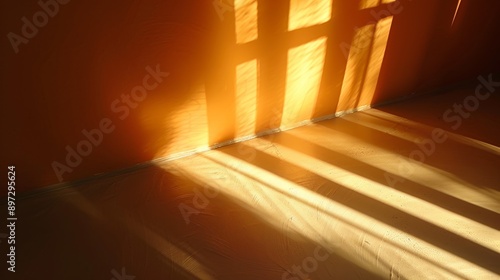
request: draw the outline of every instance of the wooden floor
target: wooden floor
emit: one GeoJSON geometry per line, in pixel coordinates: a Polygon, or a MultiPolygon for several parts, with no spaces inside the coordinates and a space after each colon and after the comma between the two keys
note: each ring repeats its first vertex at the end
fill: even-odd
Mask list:
{"type": "Polygon", "coordinates": [[[439,95],[428,96],[401,103],[369,110],[229,146],[113,177],[96,180],[80,185],[27,197],[18,203],[16,273],[1,279],[133,279],[140,280],[163,279],[415,279],[500,279],[500,113],[500,94],[494,93],[485,100],[474,99],[474,88],[464,88],[439,95]],[[454,113],[454,104],[464,104],[471,112],[454,113]]]}

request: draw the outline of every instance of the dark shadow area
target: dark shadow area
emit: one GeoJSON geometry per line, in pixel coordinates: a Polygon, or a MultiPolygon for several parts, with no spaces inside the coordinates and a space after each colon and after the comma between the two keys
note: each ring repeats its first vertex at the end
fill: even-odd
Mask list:
{"type": "Polygon", "coordinates": [[[437,94],[426,96],[400,103],[396,106],[390,105],[376,108],[384,112],[432,127],[440,128],[446,131],[484,142],[496,146],[500,146],[500,133],[483,133],[486,131],[495,132],[494,128],[498,120],[498,104],[500,104],[500,96],[498,92],[500,88],[494,87],[487,89],[483,81],[491,80],[495,83],[500,80],[500,74],[485,74],[480,78],[476,78],[465,86],[437,94]],[[476,90],[479,89],[482,100],[477,97],[476,90]],[[427,114],[421,114],[424,110],[427,114]]]}
{"type": "Polygon", "coordinates": [[[420,79],[418,85],[419,89],[423,91],[444,87],[459,82],[474,79],[479,75],[500,71],[500,57],[497,50],[500,46],[500,40],[497,32],[500,21],[497,15],[500,10],[500,2],[489,0],[481,2],[470,0],[451,0],[437,2],[437,11],[440,16],[435,18],[432,31],[424,59],[418,75],[420,79]]]}

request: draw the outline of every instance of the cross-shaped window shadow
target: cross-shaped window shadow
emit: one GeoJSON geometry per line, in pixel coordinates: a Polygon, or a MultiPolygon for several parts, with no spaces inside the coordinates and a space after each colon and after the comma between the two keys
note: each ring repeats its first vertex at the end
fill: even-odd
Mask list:
{"type": "Polygon", "coordinates": [[[209,144],[250,136],[274,129],[292,127],[319,118],[369,105],[375,92],[392,24],[393,15],[389,7],[392,0],[337,1],[333,0],[280,0],[270,1],[248,0],[235,0],[231,3],[222,2],[225,8],[217,40],[217,58],[212,58],[215,64],[206,85],[209,144]],[[220,114],[221,107],[226,111],[225,117],[220,114]],[[229,120],[226,115],[234,115],[229,120]]]}

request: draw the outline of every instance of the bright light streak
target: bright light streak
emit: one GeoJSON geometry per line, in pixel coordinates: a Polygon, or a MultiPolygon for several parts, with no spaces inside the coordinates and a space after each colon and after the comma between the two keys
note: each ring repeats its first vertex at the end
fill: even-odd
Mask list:
{"type": "Polygon", "coordinates": [[[456,18],[462,3],[462,0],[458,0],[457,6],[452,20],[451,26],[453,26],[455,22],[456,18]]]}

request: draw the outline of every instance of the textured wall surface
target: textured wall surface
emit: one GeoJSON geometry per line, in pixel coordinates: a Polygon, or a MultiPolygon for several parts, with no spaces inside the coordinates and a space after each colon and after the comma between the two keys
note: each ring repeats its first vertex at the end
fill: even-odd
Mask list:
{"type": "Polygon", "coordinates": [[[1,45],[2,166],[16,165],[18,173],[18,190],[23,191],[127,167],[149,160],[199,148],[279,127],[292,126],[302,121],[404,96],[416,91],[438,87],[464,79],[473,79],[480,73],[497,70],[500,60],[498,34],[500,4],[496,1],[451,0],[447,1],[416,0],[386,1],[283,1],[211,0],[43,1],[2,1],[1,32],[4,36],[1,45]]]}

